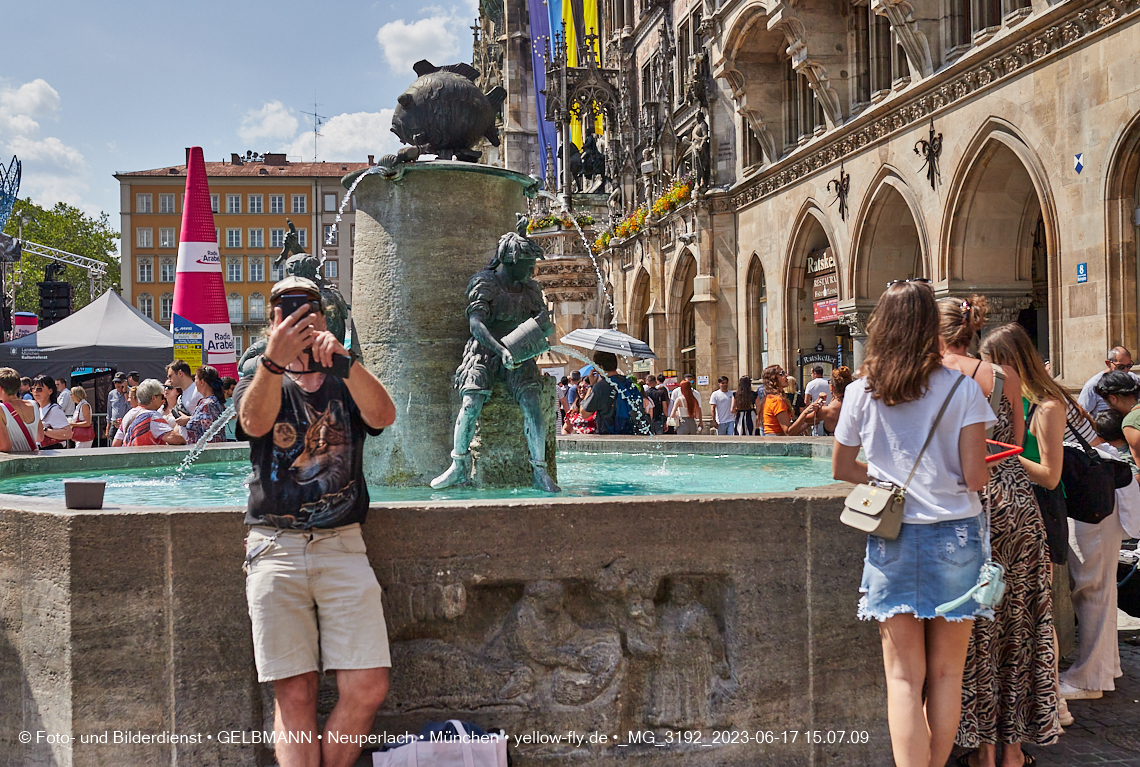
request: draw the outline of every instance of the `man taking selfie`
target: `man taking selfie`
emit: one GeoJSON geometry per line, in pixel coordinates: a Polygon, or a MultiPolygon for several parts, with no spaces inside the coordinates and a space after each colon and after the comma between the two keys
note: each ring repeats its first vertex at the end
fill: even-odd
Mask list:
{"type": "Polygon", "coordinates": [[[362,748],[349,742],[371,731],[374,714],[387,695],[390,658],[379,584],[370,565],[361,532],[369,500],[361,464],[365,434],[376,435],[395,421],[395,405],[382,384],[360,364],[356,364],[326,325],[317,284],[303,277],[289,276],[271,290],[272,319],[267,345],[253,376],[244,376],[233,392],[241,428],[249,440],[253,470],[246,519],[250,529],[246,542],[247,595],[259,682],[274,682],[278,762],[283,766],[346,767],[357,760],[362,748]],[[328,719],[323,737],[316,732],[318,672],[336,672],[339,699],[328,719]],[[353,737],[329,739],[329,731],[353,737]]]}

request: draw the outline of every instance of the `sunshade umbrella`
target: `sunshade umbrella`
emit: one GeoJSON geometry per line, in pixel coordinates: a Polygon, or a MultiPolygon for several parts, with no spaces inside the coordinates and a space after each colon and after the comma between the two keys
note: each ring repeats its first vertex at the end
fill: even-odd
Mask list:
{"type": "Polygon", "coordinates": [[[611,329],[578,329],[572,331],[560,339],[560,343],[596,351],[606,351],[623,356],[647,359],[655,359],[656,355],[646,343],[627,334],[611,329]]]}

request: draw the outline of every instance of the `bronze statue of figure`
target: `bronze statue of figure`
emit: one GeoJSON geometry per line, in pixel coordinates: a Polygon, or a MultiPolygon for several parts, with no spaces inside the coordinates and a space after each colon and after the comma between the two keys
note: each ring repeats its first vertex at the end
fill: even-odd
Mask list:
{"type": "Polygon", "coordinates": [[[691,145],[692,161],[692,170],[695,177],[695,187],[702,190],[711,182],[711,158],[709,130],[703,110],[698,110],[696,124],[693,129],[691,145]]]}
{"type": "MultiPolygon", "coordinates": [[[[350,306],[337,286],[325,279],[318,256],[307,253],[299,243],[299,238],[295,225],[287,218],[288,230],[281,253],[274,258],[274,265],[279,266],[284,262],[285,276],[300,276],[311,280],[317,284],[321,293],[321,302],[328,330],[344,345],[346,337],[346,331],[351,322],[349,314],[350,306]]],[[[267,340],[263,335],[249,345],[237,365],[242,376],[251,375],[256,371],[257,359],[264,351],[267,340]]],[[[354,330],[350,352],[355,358],[357,347],[354,330]]]]}
{"type": "Polygon", "coordinates": [[[495,256],[488,266],[473,276],[466,290],[468,303],[466,311],[471,333],[455,376],[455,387],[462,393],[462,403],[455,424],[451,467],[430,483],[435,489],[471,481],[472,465],[470,446],[483,406],[490,396],[495,381],[502,380],[522,410],[535,487],[550,492],[560,491],[546,470],[546,420],[541,407],[541,374],[533,357],[548,348],[545,338],[555,329],[549,318],[541,288],[533,278],[536,261],[545,257],[538,243],[526,237],[527,218],[519,216],[518,231],[505,234],[500,238],[495,256]],[[524,344],[514,344],[520,332],[527,333],[529,327],[529,336],[524,344]]]}

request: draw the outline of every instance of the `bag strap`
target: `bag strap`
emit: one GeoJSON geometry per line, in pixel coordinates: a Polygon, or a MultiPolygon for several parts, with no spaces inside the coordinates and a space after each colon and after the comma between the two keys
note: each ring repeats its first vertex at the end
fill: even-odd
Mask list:
{"type": "Polygon", "coordinates": [[[960,373],[958,378],[951,389],[941,407],[932,425],[929,433],[924,444],[906,481],[901,489],[904,493],[909,485],[917,469],[923,455],[931,442],[937,428],[948,406],[956,391],[966,377],[960,373]]]}
{"type": "Polygon", "coordinates": [[[1102,462],[1100,454],[1095,451],[1087,441],[1072,424],[1068,417],[1068,409],[1066,409],[1066,425],[1068,429],[1072,434],[1080,445],[1084,452],[1089,456],[1092,463],[1097,464],[1102,462]]]}
{"type": "Polygon", "coordinates": [[[467,734],[462,722],[456,719],[448,720],[456,730],[461,740],[461,750],[464,762],[464,767],[474,767],[473,749],[471,739],[467,734]]]}
{"type": "Polygon", "coordinates": [[[23,435],[26,439],[32,451],[37,450],[37,443],[33,440],[27,427],[22,420],[13,405],[9,403],[4,403],[5,407],[20,429],[23,435]]]}
{"type": "MultiPolygon", "coordinates": [[[[992,389],[988,399],[991,408],[996,416],[1000,417],[1001,402],[1004,390],[1005,374],[1001,366],[990,362],[994,377],[992,389]]],[[[992,424],[986,428],[986,434],[987,438],[991,438],[996,424],[992,424]]]]}

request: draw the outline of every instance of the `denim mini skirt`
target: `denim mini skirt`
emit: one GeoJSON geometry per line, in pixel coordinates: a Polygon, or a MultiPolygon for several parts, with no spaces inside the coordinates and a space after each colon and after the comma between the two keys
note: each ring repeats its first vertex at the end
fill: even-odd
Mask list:
{"type": "MultiPolygon", "coordinates": [[[[982,515],[973,517],[929,524],[903,524],[898,538],[890,541],[870,534],[867,539],[858,615],[859,619],[883,621],[894,615],[908,613],[922,619],[935,619],[938,605],[957,599],[971,589],[977,582],[981,566],[985,560],[985,542],[983,538],[982,515]]],[[[972,598],[944,616],[948,620],[961,620],[979,617],[992,617],[992,610],[982,607],[972,598]]]]}

